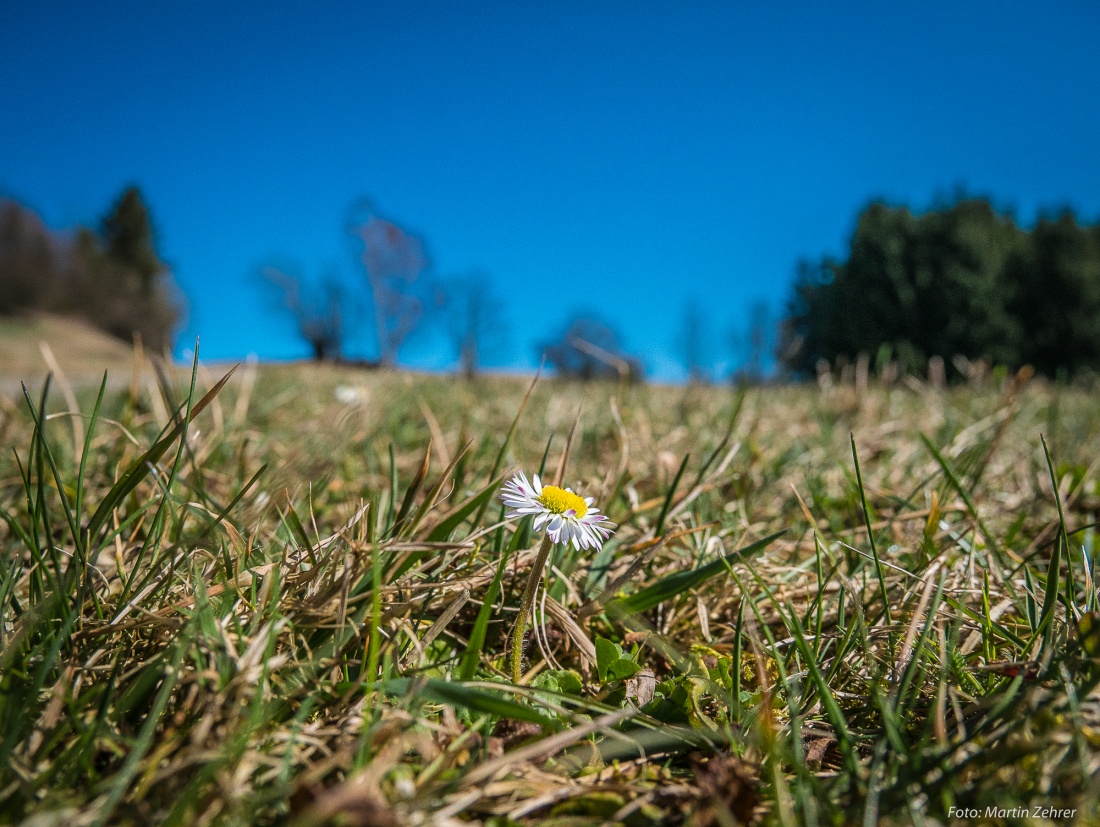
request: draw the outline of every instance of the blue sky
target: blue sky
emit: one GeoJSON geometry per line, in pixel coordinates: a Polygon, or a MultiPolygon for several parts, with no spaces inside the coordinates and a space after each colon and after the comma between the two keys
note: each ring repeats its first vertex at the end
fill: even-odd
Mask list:
{"type": "MultiPolygon", "coordinates": [[[[656,378],[678,379],[677,342],[689,302],[704,309],[716,367],[737,359],[727,332],[745,325],[748,304],[765,299],[780,313],[799,257],[841,253],[858,211],[873,196],[923,207],[963,186],[1031,220],[1039,210],[1071,205],[1088,219],[1100,218],[1100,11],[1095,3],[758,3],[191,3],[33,3],[10,0],[0,5],[0,192],[34,207],[55,228],[96,221],[126,183],[140,184],[154,215],[161,249],[190,300],[180,351],[199,334],[206,359],[289,358],[307,353],[255,275],[265,262],[296,262],[307,275],[335,268],[354,284],[355,266],[343,227],[349,203],[367,195],[383,213],[426,238],[438,275],[484,270],[502,301],[507,337],[487,361],[503,368],[537,365],[537,342],[552,339],[577,312],[592,312],[614,325],[656,378]]],[[[441,368],[455,359],[445,339],[428,331],[402,352],[409,364],[441,368]]],[[[369,356],[369,327],[353,332],[349,350],[369,356]]]]}

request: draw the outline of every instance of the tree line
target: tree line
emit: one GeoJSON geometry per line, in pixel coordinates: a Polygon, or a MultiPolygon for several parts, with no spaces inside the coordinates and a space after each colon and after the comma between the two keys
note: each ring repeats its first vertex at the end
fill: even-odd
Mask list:
{"type": "Polygon", "coordinates": [[[173,281],[169,268],[158,256],[150,214],[137,187],[128,187],[120,194],[95,228],[80,227],[73,233],[51,232],[34,212],[12,200],[0,200],[0,317],[39,312],[57,313],[77,317],[128,343],[139,336],[145,347],[163,353],[171,347],[174,332],[183,314],[183,297],[173,281]]]}
{"type": "Polygon", "coordinates": [[[359,277],[349,281],[332,272],[315,279],[304,275],[298,267],[266,266],[259,272],[281,306],[293,318],[298,335],[308,347],[313,359],[369,367],[392,368],[397,364],[400,351],[414,333],[422,330],[427,322],[450,340],[462,374],[471,377],[479,371],[486,348],[491,348],[500,341],[502,309],[487,275],[477,272],[442,277],[434,272],[424,237],[381,213],[369,200],[356,201],[349,210],[345,230],[352,247],[359,277]],[[350,329],[365,322],[374,337],[374,359],[350,358],[345,349],[350,329]]]}
{"type": "MultiPolygon", "coordinates": [[[[924,373],[933,358],[949,366],[980,361],[1017,368],[1027,365],[1048,376],[1100,370],[1100,224],[1083,222],[1070,210],[1041,218],[1028,229],[983,198],[963,198],[924,212],[874,201],[860,213],[844,257],[801,262],[784,316],[775,333],[766,306],[753,305],[745,341],[735,346],[746,354],[733,379],[758,380],[767,372],[766,354],[776,340],[776,364],[789,376],[811,375],[822,367],[869,357],[907,372],[924,373]]],[[[476,375],[487,350],[500,343],[503,309],[489,278],[480,272],[442,278],[433,273],[425,239],[360,201],[350,210],[346,227],[361,275],[357,285],[335,277],[308,279],[287,268],[263,267],[263,277],[291,318],[314,359],[391,367],[409,336],[426,322],[449,338],[462,374],[476,375]],[[347,328],[362,319],[373,328],[377,358],[350,360],[344,351],[347,328]]],[[[184,309],[184,299],[157,250],[153,223],[139,189],[129,186],[118,196],[97,225],[65,233],[50,231],[32,211],[12,201],[0,201],[0,316],[42,311],[77,316],[127,343],[137,337],[155,352],[169,350],[184,309]]],[[[537,344],[538,353],[560,375],[583,379],[641,380],[643,362],[627,353],[611,326],[582,313],[566,325],[558,338],[537,344]]],[[[704,335],[705,319],[697,306],[688,305],[676,346],[691,380],[714,379],[704,335]]]]}
{"type": "Polygon", "coordinates": [[[935,356],[952,365],[959,357],[1017,368],[1027,365],[1048,376],[1100,370],[1100,224],[1082,223],[1072,210],[1041,218],[1029,229],[1020,226],[1010,213],[999,211],[985,198],[961,198],[950,204],[922,213],[876,201],[861,211],[844,260],[827,257],[801,264],[780,332],[779,361],[794,375],[812,374],[818,367],[869,356],[881,363],[892,362],[905,371],[924,372],[935,356]]]}
{"type": "MultiPolygon", "coordinates": [[[[280,306],[293,317],[297,332],[315,360],[384,368],[395,367],[402,348],[414,334],[432,330],[448,339],[460,373],[470,379],[480,371],[486,352],[500,347],[506,335],[505,309],[488,275],[478,271],[453,276],[435,273],[424,237],[380,212],[370,201],[360,200],[351,206],[345,229],[356,259],[358,278],[349,282],[334,273],[311,279],[295,267],[261,267],[262,279],[272,288],[280,306]],[[344,347],[350,328],[363,321],[372,329],[375,359],[349,358],[344,347]]],[[[626,353],[614,328],[584,312],[569,321],[558,338],[537,344],[538,356],[559,376],[587,381],[602,379],[641,381],[644,372],[641,360],[626,353]]]]}

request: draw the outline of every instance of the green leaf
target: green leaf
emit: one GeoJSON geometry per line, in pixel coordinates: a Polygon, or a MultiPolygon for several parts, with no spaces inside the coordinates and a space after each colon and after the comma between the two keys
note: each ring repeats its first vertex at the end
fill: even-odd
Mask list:
{"type": "Polygon", "coordinates": [[[597,672],[600,682],[603,683],[607,681],[608,671],[613,663],[619,659],[622,654],[622,650],[620,646],[611,641],[601,637],[597,637],[595,641],[595,645],[597,660],[597,672]]]}
{"type": "Polygon", "coordinates": [[[610,681],[621,681],[629,678],[636,674],[641,670],[641,666],[628,656],[623,656],[609,663],[607,670],[607,679],[610,681]]]}
{"type": "Polygon", "coordinates": [[[583,687],[582,681],[578,673],[572,670],[547,670],[537,676],[533,683],[533,687],[542,689],[561,694],[577,696],[581,695],[583,687]]]}

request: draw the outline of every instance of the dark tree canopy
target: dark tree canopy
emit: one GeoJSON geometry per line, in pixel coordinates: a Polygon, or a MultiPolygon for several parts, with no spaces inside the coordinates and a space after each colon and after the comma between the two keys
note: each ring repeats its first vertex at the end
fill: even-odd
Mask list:
{"type": "Polygon", "coordinates": [[[168,269],[156,252],[155,237],[149,214],[137,187],[127,188],[102,220],[100,233],[81,227],[70,237],[51,232],[33,212],[13,202],[0,203],[0,314],[51,312],[80,317],[106,332],[128,342],[139,336],[147,347],[158,352],[171,347],[173,333],[182,315],[182,300],[168,269]]]}
{"type": "Polygon", "coordinates": [[[1009,303],[1009,311],[1019,322],[1024,332],[1019,361],[1031,364],[1040,372],[1053,376],[1061,369],[1071,370],[1081,367],[1100,369],[1100,225],[1081,228],[1072,214],[1065,213],[1055,220],[1040,220],[1030,234],[1030,241],[1009,264],[1007,279],[1016,289],[1009,303]]]}
{"type": "Polygon", "coordinates": [[[123,191],[112,209],[103,219],[101,235],[107,255],[136,279],[138,288],[147,294],[156,288],[156,279],[168,269],[157,254],[153,229],[148,210],[137,187],[131,186],[123,191]]]}
{"type": "Polygon", "coordinates": [[[861,354],[888,354],[906,370],[923,371],[932,355],[950,361],[957,355],[1017,367],[1028,364],[1050,375],[1061,369],[1100,368],[1100,227],[1080,227],[1069,212],[1054,221],[1042,221],[1030,232],[1019,227],[1011,216],[996,211],[987,200],[969,199],[922,214],[873,202],[861,213],[844,262],[828,259],[801,265],[784,325],[779,358],[794,373],[810,373],[819,360],[855,359],[861,354]]]}
{"type": "Polygon", "coordinates": [[[64,278],[69,264],[65,249],[34,213],[11,201],[0,202],[0,315],[12,315],[51,305],[56,299],[54,294],[64,278]]]}

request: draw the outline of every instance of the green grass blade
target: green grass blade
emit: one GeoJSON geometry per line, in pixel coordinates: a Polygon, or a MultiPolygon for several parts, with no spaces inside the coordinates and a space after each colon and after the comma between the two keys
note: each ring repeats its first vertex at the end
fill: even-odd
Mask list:
{"type": "Polygon", "coordinates": [[[865,524],[881,595],[885,617],[888,626],[892,626],[892,621],[889,603],[889,595],[871,521],[871,516],[866,497],[855,441],[854,434],[850,434],[851,446],[859,494],[862,505],[865,524]]]}
{"type": "Polygon", "coordinates": [[[101,501],[98,507],[89,520],[88,531],[90,537],[96,537],[109,520],[110,515],[119,505],[145,478],[150,472],[153,466],[165,453],[180,435],[185,432],[188,423],[204,410],[223,388],[236,369],[235,366],[219,380],[190,410],[188,416],[171,428],[167,435],[163,437],[131,464],[101,501]]]}
{"type": "MultiPolygon", "coordinates": [[[[940,467],[952,487],[963,500],[971,517],[975,520],[979,530],[993,554],[996,561],[1003,569],[1005,565],[1003,552],[995,537],[986,525],[980,514],[971,494],[963,484],[952,466],[926,435],[922,433],[920,436],[923,443],[940,467]]],[[[1005,579],[1006,583],[1011,590],[1011,580],[1005,579]]]]}
{"type": "Polygon", "coordinates": [[[417,495],[428,474],[430,462],[432,444],[430,439],[425,449],[423,459],[413,480],[407,488],[400,507],[397,512],[390,534],[394,536],[399,536],[417,495]]]}
{"type": "Polygon", "coordinates": [[[1059,515],[1059,529],[1058,540],[1054,546],[1047,573],[1044,597],[1035,634],[1043,638],[1044,648],[1050,645],[1053,634],[1053,620],[1059,597],[1059,592],[1061,584],[1060,571],[1062,553],[1068,553],[1069,546],[1061,500],[1058,490],[1058,481],[1045,439],[1041,439],[1059,515]]]}
{"type": "MultiPolygon", "coordinates": [[[[486,593],[472,629],[459,672],[461,680],[468,681],[473,679],[480,660],[493,607],[499,594],[504,574],[508,563],[517,549],[519,541],[522,537],[522,532],[517,530],[507,551],[500,556],[494,577],[486,593]]],[[[526,519],[523,523],[529,523],[531,519],[526,519]]]]}
{"type": "Polygon", "coordinates": [[[690,458],[690,452],[684,456],[684,457],[672,482],[664,500],[661,511],[657,520],[655,530],[655,535],[659,537],[663,533],[665,521],[671,508],[673,499],[680,481],[685,471],[688,462],[690,458]]]}
{"type": "Polygon", "coordinates": [[[313,543],[310,539],[294,507],[288,500],[285,515],[286,524],[290,529],[294,539],[300,548],[305,550],[310,559],[312,566],[317,567],[317,559],[314,552],[313,543]]]}
{"type": "Polygon", "coordinates": [[[697,588],[711,578],[729,570],[730,565],[762,550],[776,539],[784,534],[787,530],[780,530],[739,550],[690,571],[682,571],[669,575],[629,596],[608,602],[604,610],[613,616],[629,615],[644,612],[691,589],[697,588]]]}
{"type": "Polygon", "coordinates": [[[460,525],[477,509],[483,508],[498,490],[505,477],[501,476],[496,479],[485,488],[465,501],[439,520],[427,533],[427,541],[432,542],[440,542],[448,540],[453,532],[460,525]]]}
{"type": "Polygon", "coordinates": [[[557,721],[533,708],[509,699],[500,694],[454,682],[435,679],[419,679],[400,678],[387,681],[381,685],[382,691],[389,695],[406,696],[412,694],[419,699],[447,705],[477,713],[488,714],[496,717],[535,723],[550,729],[560,728],[557,721]]]}
{"type": "MultiPolygon", "coordinates": [[[[541,375],[541,364],[523,398],[488,475],[490,481],[495,480],[501,469],[508,450],[513,440],[516,430],[536,385],[541,375]]],[[[487,502],[482,502],[474,522],[479,524],[483,518],[487,502]]],[[[500,481],[490,483],[490,487],[498,486],[500,481]]]]}

